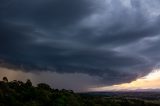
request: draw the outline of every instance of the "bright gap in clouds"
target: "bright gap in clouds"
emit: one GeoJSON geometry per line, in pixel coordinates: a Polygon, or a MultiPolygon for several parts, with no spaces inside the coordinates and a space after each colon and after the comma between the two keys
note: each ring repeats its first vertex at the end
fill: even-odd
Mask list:
{"type": "Polygon", "coordinates": [[[129,83],[125,83],[117,85],[108,86],[102,87],[92,88],[89,90],[94,91],[119,91],[130,90],[128,91],[132,90],[134,91],[135,90],[140,90],[153,89],[151,90],[155,89],[159,89],[160,87],[160,69],[156,69],[152,71],[152,72],[145,76],[129,83]]]}

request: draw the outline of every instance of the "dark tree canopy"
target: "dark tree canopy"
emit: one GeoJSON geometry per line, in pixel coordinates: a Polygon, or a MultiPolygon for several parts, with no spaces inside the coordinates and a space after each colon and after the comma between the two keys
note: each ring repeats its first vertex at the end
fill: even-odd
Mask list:
{"type": "Polygon", "coordinates": [[[160,106],[160,102],[157,101],[155,102],[151,100],[146,99],[146,100],[135,98],[125,98],[125,96],[121,97],[115,96],[117,97],[111,96],[93,95],[88,93],[82,94],[77,94],[72,91],[73,90],[68,90],[64,89],[60,90],[51,88],[50,86],[44,83],[39,83],[37,86],[37,87],[32,86],[32,82],[28,79],[25,83],[21,81],[13,80],[15,81],[8,82],[8,81],[7,77],[4,77],[2,82],[1,80],[0,83],[0,106],[160,106]]]}
{"type": "Polygon", "coordinates": [[[27,86],[31,87],[32,85],[32,81],[31,83],[30,79],[27,79],[26,83],[24,84],[27,86]]]}
{"type": "Polygon", "coordinates": [[[3,81],[6,82],[8,82],[8,78],[7,77],[3,77],[3,81]]]}
{"type": "Polygon", "coordinates": [[[47,84],[43,83],[39,83],[38,85],[37,83],[37,87],[42,89],[49,90],[52,88],[47,84]]]}

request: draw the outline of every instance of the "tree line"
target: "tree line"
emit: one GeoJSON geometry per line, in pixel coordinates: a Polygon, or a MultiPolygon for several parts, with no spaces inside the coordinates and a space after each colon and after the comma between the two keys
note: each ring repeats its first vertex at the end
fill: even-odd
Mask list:
{"type": "Polygon", "coordinates": [[[147,102],[143,100],[136,99],[132,100],[123,98],[118,98],[110,97],[110,98],[103,96],[96,96],[85,94],[79,94],[75,93],[71,90],[66,90],[64,89],[60,90],[52,88],[47,84],[43,83],[40,83],[36,85],[38,86],[33,86],[31,81],[29,79],[25,82],[19,81],[18,80],[8,81],[7,77],[3,77],[2,81],[0,81],[0,106],[160,106],[160,104],[159,104],[152,102],[147,102]]]}

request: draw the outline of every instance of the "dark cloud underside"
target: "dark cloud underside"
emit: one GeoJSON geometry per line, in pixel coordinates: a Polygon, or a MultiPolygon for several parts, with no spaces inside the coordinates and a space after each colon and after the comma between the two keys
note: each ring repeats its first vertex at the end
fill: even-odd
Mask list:
{"type": "Polygon", "coordinates": [[[9,67],[9,66],[3,64],[9,64],[16,68],[22,68],[28,71],[40,70],[47,70],[60,73],[82,73],[100,77],[100,82],[103,84],[114,84],[126,82],[129,82],[150,72],[155,65],[159,64],[159,45],[160,35],[159,27],[160,29],[159,13],[157,4],[159,4],[158,0],[154,0],[151,4],[149,0],[144,1],[132,0],[116,0],[112,1],[106,0],[98,0],[93,2],[92,0],[33,0],[0,0],[0,58],[2,66],[9,67]]]}

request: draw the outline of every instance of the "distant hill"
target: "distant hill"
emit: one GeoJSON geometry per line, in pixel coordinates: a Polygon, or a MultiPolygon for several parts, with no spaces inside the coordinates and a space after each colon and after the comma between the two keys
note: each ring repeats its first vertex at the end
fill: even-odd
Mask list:
{"type": "Polygon", "coordinates": [[[71,90],[66,90],[64,89],[60,90],[52,88],[48,85],[44,83],[38,83],[36,87],[32,86],[32,82],[28,79],[25,83],[21,81],[14,80],[9,82],[7,78],[8,77],[4,77],[2,81],[0,81],[0,106],[160,106],[160,100],[159,102],[160,93],[146,93],[140,92],[142,93],[124,92],[106,92],[78,93],[80,94],[75,93],[71,90]],[[149,98],[150,97],[154,97],[153,98],[149,98]],[[148,98],[144,98],[147,97],[149,97],[148,98]]]}

